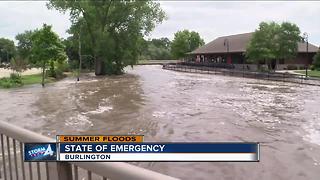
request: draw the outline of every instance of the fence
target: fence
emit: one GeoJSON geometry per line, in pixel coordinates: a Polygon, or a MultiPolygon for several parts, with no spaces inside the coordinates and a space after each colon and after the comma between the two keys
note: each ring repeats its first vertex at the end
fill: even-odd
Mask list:
{"type": "Polygon", "coordinates": [[[193,66],[198,67],[205,67],[220,68],[229,69],[233,69],[236,67],[232,64],[222,63],[212,63],[204,62],[200,63],[194,62],[180,62],[179,65],[193,66]]]}
{"type": "Polygon", "coordinates": [[[297,83],[309,85],[320,86],[320,78],[306,77],[304,76],[306,75],[292,74],[287,73],[267,72],[263,72],[251,71],[243,70],[231,69],[219,68],[212,66],[197,66],[178,64],[173,65],[165,64],[167,65],[163,65],[163,69],[185,72],[195,73],[214,74],[226,75],[233,76],[251,78],[263,79],[267,80],[297,83]]]}
{"type": "Polygon", "coordinates": [[[23,162],[23,147],[25,142],[53,142],[55,140],[44,136],[10,124],[2,121],[0,121],[0,142],[1,149],[0,164],[0,179],[9,180],[16,180],[20,179],[25,180],[31,180],[35,179],[40,180],[71,180],[86,179],[91,180],[96,179],[107,180],[129,179],[144,180],[148,179],[163,180],[175,180],[175,178],[162,174],[142,168],[125,163],[119,162],[23,162]]]}

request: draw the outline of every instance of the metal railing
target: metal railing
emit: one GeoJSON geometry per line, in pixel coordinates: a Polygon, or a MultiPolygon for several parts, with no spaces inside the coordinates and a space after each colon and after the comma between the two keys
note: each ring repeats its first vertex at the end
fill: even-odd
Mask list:
{"type": "Polygon", "coordinates": [[[179,65],[193,66],[198,67],[205,67],[220,68],[229,69],[233,69],[236,67],[232,64],[222,63],[217,63],[201,62],[202,63],[194,62],[180,62],[179,65]]]}
{"type": "Polygon", "coordinates": [[[163,69],[178,71],[183,72],[197,73],[210,74],[216,74],[233,76],[251,78],[262,79],[266,80],[296,83],[309,85],[320,86],[320,78],[309,77],[305,77],[305,75],[293,74],[286,73],[270,72],[265,72],[249,71],[245,70],[229,69],[220,68],[203,66],[192,66],[186,65],[177,64],[173,65],[163,65],[163,69]]]}
{"type": "Polygon", "coordinates": [[[175,178],[136,166],[121,162],[24,162],[23,149],[24,143],[31,142],[55,142],[55,140],[28,130],[10,124],[2,121],[0,121],[0,144],[1,148],[0,159],[0,179],[9,180],[70,180],[86,179],[89,180],[98,179],[105,180],[109,179],[114,180],[126,179],[135,180],[177,180],[175,178]]]}

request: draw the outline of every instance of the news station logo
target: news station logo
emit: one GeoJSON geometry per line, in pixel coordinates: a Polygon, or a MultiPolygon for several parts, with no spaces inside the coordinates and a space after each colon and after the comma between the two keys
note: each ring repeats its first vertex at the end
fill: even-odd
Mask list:
{"type": "Polygon", "coordinates": [[[56,161],[57,159],[56,143],[25,143],[24,150],[24,157],[25,161],[56,161]]]}

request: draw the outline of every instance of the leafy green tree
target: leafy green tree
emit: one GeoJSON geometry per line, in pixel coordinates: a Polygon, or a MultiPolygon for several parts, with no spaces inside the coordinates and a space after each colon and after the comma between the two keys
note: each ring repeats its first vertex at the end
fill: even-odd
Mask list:
{"type": "Polygon", "coordinates": [[[249,61],[257,62],[257,63],[262,60],[266,61],[266,62],[270,67],[271,61],[271,60],[276,58],[276,49],[277,47],[275,38],[275,34],[279,31],[280,27],[277,23],[273,22],[269,23],[265,22],[260,22],[259,27],[254,33],[246,49],[246,55],[248,59],[249,57],[249,61]]]}
{"type": "Polygon", "coordinates": [[[143,36],[151,32],[157,23],[161,23],[164,19],[165,15],[161,8],[159,3],[151,1],[117,1],[109,0],[99,1],[51,0],[47,7],[57,9],[63,12],[70,12],[70,18],[74,25],[76,23],[82,20],[84,21],[83,25],[78,27],[88,33],[88,40],[84,39],[86,44],[90,44],[95,61],[95,75],[114,74],[119,74],[123,72],[123,68],[128,65],[132,65],[136,63],[141,49],[143,36]]]}
{"type": "Polygon", "coordinates": [[[277,34],[276,38],[278,46],[277,48],[276,55],[277,60],[282,59],[290,59],[296,57],[298,50],[298,42],[301,41],[300,31],[299,27],[295,24],[288,22],[283,22],[282,24],[281,22],[280,28],[277,34]]]}
{"type": "Polygon", "coordinates": [[[199,33],[194,31],[191,31],[189,35],[190,51],[192,51],[205,44],[204,40],[200,37],[199,33]]]}
{"type": "Polygon", "coordinates": [[[280,24],[273,22],[268,23],[266,22],[261,22],[258,29],[253,33],[253,36],[248,45],[246,51],[246,57],[251,61],[258,63],[264,60],[268,65],[270,70],[272,61],[276,60],[276,64],[281,59],[289,59],[295,57],[297,53],[298,47],[298,42],[301,40],[299,28],[294,24],[288,22],[284,22],[280,24]]]}
{"type": "Polygon", "coordinates": [[[315,56],[313,58],[313,63],[314,67],[318,70],[320,70],[320,49],[319,49],[315,56]]]}
{"type": "Polygon", "coordinates": [[[31,62],[37,66],[42,68],[42,86],[44,87],[45,72],[47,68],[48,66],[49,68],[51,63],[55,61],[63,61],[66,59],[66,55],[64,49],[65,48],[58,36],[57,34],[52,31],[52,27],[45,24],[44,24],[42,28],[41,29],[36,31],[32,36],[32,51],[31,49],[32,58],[31,62]]]}
{"type": "Polygon", "coordinates": [[[156,39],[152,39],[151,42],[153,44],[157,47],[161,47],[164,48],[169,49],[171,45],[171,41],[167,38],[166,37],[164,38],[156,39]]]}
{"type": "Polygon", "coordinates": [[[175,33],[174,38],[171,45],[171,52],[173,57],[175,58],[179,58],[184,57],[187,52],[190,52],[203,45],[204,45],[204,40],[200,37],[199,33],[193,31],[183,30],[184,31],[179,31],[175,33]]]}
{"type": "Polygon", "coordinates": [[[15,42],[9,39],[4,38],[0,38],[0,65],[1,63],[1,62],[5,62],[10,63],[11,58],[13,58],[14,57],[16,53],[16,49],[14,43],[15,42]]]}
{"type": "Polygon", "coordinates": [[[162,38],[158,39],[154,39],[147,41],[145,41],[145,47],[143,48],[142,55],[140,59],[155,60],[165,60],[172,59],[171,54],[171,41],[167,38],[162,38]]]}
{"type": "Polygon", "coordinates": [[[78,69],[79,67],[79,39],[81,42],[81,48],[82,64],[82,68],[87,69],[91,68],[93,66],[94,62],[94,56],[89,34],[89,33],[86,28],[87,27],[83,25],[84,23],[83,19],[80,19],[78,22],[73,24],[67,32],[72,35],[63,41],[63,42],[66,47],[66,51],[68,58],[70,66],[73,69],[78,69]]]}
{"type": "Polygon", "coordinates": [[[33,30],[29,30],[19,34],[17,34],[15,38],[18,42],[17,49],[17,53],[20,57],[18,58],[25,60],[29,60],[31,58],[32,42],[32,37],[36,32],[38,30],[31,31],[33,30]]]}

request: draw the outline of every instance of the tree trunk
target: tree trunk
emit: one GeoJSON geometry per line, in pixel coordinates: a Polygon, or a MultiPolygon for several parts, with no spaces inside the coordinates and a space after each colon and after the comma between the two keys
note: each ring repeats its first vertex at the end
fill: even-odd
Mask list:
{"type": "Polygon", "coordinates": [[[44,87],[45,71],[45,62],[43,63],[42,72],[42,87],[44,87]]]}
{"type": "Polygon", "coordinates": [[[276,59],[275,63],[275,67],[274,71],[276,71],[278,69],[279,59],[276,59]]]}
{"type": "Polygon", "coordinates": [[[96,76],[100,75],[104,75],[106,74],[105,71],[105,64],[103,60],[101,58],[97,57],[95,61],[95,74],[96,76]]]}

